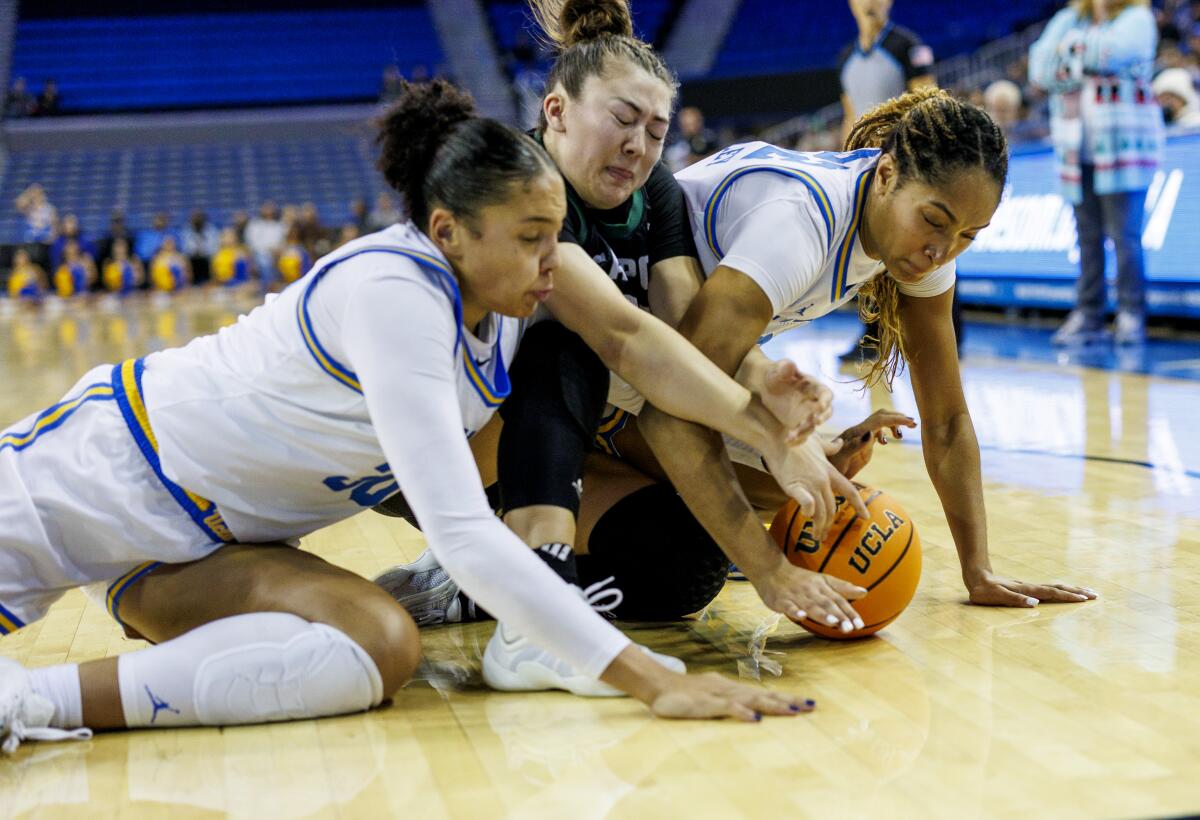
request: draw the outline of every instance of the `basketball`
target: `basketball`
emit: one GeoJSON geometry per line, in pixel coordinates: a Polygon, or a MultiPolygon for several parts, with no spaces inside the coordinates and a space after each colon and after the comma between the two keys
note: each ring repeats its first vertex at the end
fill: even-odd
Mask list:
{"type": "Polygon", "coordinates": [[[864,628],[844,633],[837,628],[805,618],[800,624],[814,634],[833,639],[849,639],[865,637],[885,627],[898,617],[913,598],[920,579],[921,569],[920,541],[915,525],[907,511],[890,496],[880,490],[855,484],[871,515],[867,521],[856,518],[852,507],[841,497],[836,497],[837,513],[824,543],[818,543],[812,534],[813,522],[801,512],[795,501],[790,501],[775,515],[770,531],[790,562],[805,569],[829,574],[867,589],[867,595],[851,603],[865,623],[864,628]]]}

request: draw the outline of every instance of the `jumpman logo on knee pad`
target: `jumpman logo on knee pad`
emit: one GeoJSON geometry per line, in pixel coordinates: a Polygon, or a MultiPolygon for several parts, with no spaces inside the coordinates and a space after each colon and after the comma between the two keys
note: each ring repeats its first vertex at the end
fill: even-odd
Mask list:
{"type": "Polygon", "coordinates": [[[144,686],[145,690],[150,699],[151,704],[153,708],[153,713],[150,723],[153,725],[156,721],[158,713],[164,710],[179,715],[181,711],[174,708],[167,702],[159,698],[150,690],[148,686],[144,686]]]}

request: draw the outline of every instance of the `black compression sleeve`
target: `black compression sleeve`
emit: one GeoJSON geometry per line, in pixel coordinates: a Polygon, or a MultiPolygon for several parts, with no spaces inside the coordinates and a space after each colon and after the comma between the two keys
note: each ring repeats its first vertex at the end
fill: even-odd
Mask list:
{"type": "Polygon", "coordinates": [[[537,504],[556,506],[578,513],[583,466],[604,409],[609,379],[607,368],[578,335],[550,320],[534,324],[526,333],[510,372],[512,391],[499,410],[504,422],[499,442],[498,471],[502,504],[505,512],[537,504]]]}
{"type": "Polygon", "coordinates": [[[668,168],[661,161],[654,168],[644,188],[651,221],[651,242],[649,264],[653,265],[661,261],[681,256],[698,257],[688,217],[686,203],[682,190],[668,168]]]}

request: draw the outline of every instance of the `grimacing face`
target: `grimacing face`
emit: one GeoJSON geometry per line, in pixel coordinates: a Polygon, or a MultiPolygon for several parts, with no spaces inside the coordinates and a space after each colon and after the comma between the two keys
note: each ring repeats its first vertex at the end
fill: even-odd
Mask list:
{"type": "Polygon", "coordinates": [[[547,125],[544,138],[547,149],[563,173],[586,203],[596,208],[607,209],[618,207],[644,184],[661,156],[669,124],[673,99],[672,90],[660,79],[640,68],[610,59],[604,74],[588,77],[577,99],[571,98],[561,86],[551,91],[542,102],[547,125]]]}
{"type": "Polygon", "coordinates": [[[558,237],[566,212],[565,188],[559,175],[549,170],[525,184],[514,184],[506,200],[483,208],[469,218],[458,217],[441,208],[435,208],[430,216],[430,235],[450,260],[457,274],[464,303],[464,314],[494,312],[521,318],[531,315],[539,304],[548,298],[553,288],[553,272],[558,263],[557,249],[558,237]]]}
{"type": "Polygon", "coordinates": [[[878,197],[870,234],[873,246],[868,252],[884,262],[890,276],[900,282],[915,283],[934,270],[948,263],[968,248],[980,230],[988,225],[999,203],[1001,191],[996,182],[982,169],[972,168],[959,171],[937,187],[918,179],[899,181],[891,155],[886,154],[879,160],[873,194],[878,197]]]}

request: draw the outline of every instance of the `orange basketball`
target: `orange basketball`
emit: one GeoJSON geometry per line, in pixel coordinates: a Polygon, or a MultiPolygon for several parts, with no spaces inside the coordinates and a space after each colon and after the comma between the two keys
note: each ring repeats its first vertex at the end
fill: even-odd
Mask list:
{"type": "Polygon", "coordinates": [[[879,490],[855,484],[871,515],[870,520],[855,519],[853,509],[842,497],[836,497],[837,513],[826,540],[819,544],[812,534],[813,522],[801,512],[796,502],[791,501],[776,514],[769,531],[792,564],[817,572],[824,572],[867,589],[867,595],[851,603],[865,623],[864,628],[847,633],[807,618],[800,624],[813,633],[832,639],[847,639],[865,637],[883,628],[899,616],[912,599],[920,580],[921,566],[920,542],[915,525],[906,510],[891,497],[879,490]]]}

